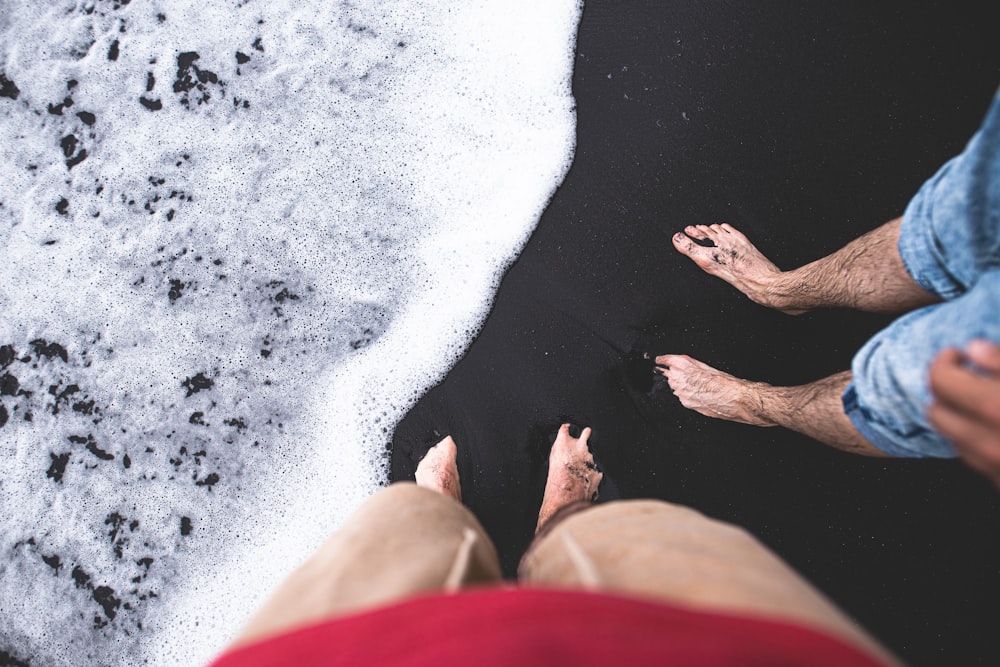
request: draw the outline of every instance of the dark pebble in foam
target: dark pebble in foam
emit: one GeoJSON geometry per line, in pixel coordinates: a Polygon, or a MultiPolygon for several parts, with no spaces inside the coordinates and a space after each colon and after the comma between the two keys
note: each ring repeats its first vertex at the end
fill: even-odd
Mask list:
{"type": "Polygon", "coordinates": [[[58,570],[62,567],[61,558],[56,554],[49,556],[42,555],[42,560],[58,574],[58,570]]]}
{"type": "Polygon", "coordinates": [[[182,296],[185,285],[180,279],[170,279],[170,289],[167,296],[172,304],[174,302],[182,296]]]}
{"type": "Polygon", "coordinates": [[[251,61],[251,57],[241,52],[237,51],[236,54],[236,60],[238,64],[245,64],[251,61]]]}
{"type": "Polygon", "coordinates": [[[290,293],[288,289],[284,288],[272,298],[279,303],[283,303],[287,300],[291,300],[295,301],[300,300],[300,296],[293,293],[290,293]]]}
{"type": "Polygon", "coordinates": [[[111,453],[101,449],[93,440],[87,443],[86,449],[95,456],[101,460],[106,461],[112,460],[116,457],[111,453]]]}
{"type": "Polygon", "coordinates": [[[214,385],[214,381],[206,377],[203,373],[199,373],[194,376],[187,378],[181,384],[186,388],[187,392],[186,397],[188,397],[203,390],[209,389],[214,385]]]}
{"type": "Polygon", "coordinates": [[[111,61],[117,61],[120,52],[119,49],[119,41],[115,40],[111,45],[108,52],[107,58],[111,61]]]}
{"type": "Polygon", "coordinates": [[[61,215],[67,215],[69,204],[70,202],[65,198],[61,198],[55,206],[55,210],[61,215]]]}
{"type": "Polygon", "coordinates": [[[9,373],[5,373],[0,379],[0,395],[16,396],[19,388],[19,380],[13,375],[9,373]]]}
{"type": "Polygon", "coordinates": [[[242,418],[232,418],[224,420],[224,424],[234,427],[239,431],[243,431],[247,428],[247,424],[245,422],[242,418]]]}
{"type": "Polygon", "coordinates": [[[115,590],[107,586],[99,586],[93,590],[93,598],[103,609],[106,617],[110,620],[114,620],[117,614],[117,610],[121,605],[121,600],[115,596],[115,590]]]}
{"type": "Polygon", "coordinates": [[[68,362],[68,354],[64,347],[57,343],[48,343],[43,339],[34,339],[30,344],[37,355],[49,358],[57,357],[61,358],[64,362],[68,362]]]}
{"type": "Polygon", "coordinates": [[[0,429],[8,422],[9,416],[8,412],[5,406],[0,402],[0,429]]]}
{"type": "Polygon", "coordinates": [[[72,569],[71,575],[77,588],[85,588],[89,586],[91,576],[85,572],[78,564],[72,569]]]}
{"type": "Polygon", "coordinates": [[[67,95],[61,103],[54,105],[50,103],[47,108],[48,113],[54,115],[62,116],[65,109],[73,106],[73,99],[67,95]]]}
{"type": "Polygon", "coordinates": [[[200,58],[200,56],[197,52],[191,51],[193,52],[184,52],[178,55],[177,60],[177,64],[178,70],[185,70],[191,67],[194,62],[200,58]]]}
{"type": "Polygon", "coordinates": [[[16,101],[19,97],[20,91],[13,81],[9,80],[4,73],[0,73],[0,97],[6,97],[16,101]]]}
{"type": "Polygon", "coordinates": [[[154,100],[147,99],[146,97],[140,97],[139,100],[140,104],[150,111],[157,111],[163,109],[162,101],[158,99],[154,100]]]}
{"type": "Polygon", "coordinates": [[[88,126],[93,126],[96,121],[96,117],[93,113],[85,111],[79,111],[76,115],[82,122],[88,126]]]}
{"type": "Polygon", "coordinates": [[[51,463],[46,473],[46,477],[52,479],[57,483],[61,482],[63,476],[67,465],[71,456],[70,452],[58,454],[50,452],[51,463]]]}
{"type": "Polygon", "coordinates": [[[210,473],[206,478],[202,480],[198,480],[195,482],[196,486],[207,486],[211,490],[212,487],[220,481],[220,476],[216,473],[210,473]]]}
{"type": "Polygon", "coordinates": [[[7,667],[30,667],[30,663],[21,660],[17,658],[12,654],[0,648],[0,665],[7,667]]]}
{"type": "Polygon", "coordinates": [[[192,520],[186,516],[182,516],[180,522],[180,531],[182,536],[188,536],[192,531],[192,520]]]}
{"type": "MultiPolygon", "coordinates": [[[[63,391],[59,392],[59,385],[51,385],[48,389],[49,394],[54,396],[55,400],[52,406],[52,414],[59,414],[60,405],[64,403],[68,404],[70,396],[80,391],[80,387],[75,384],[71,384],[65,387],[63,391]]],[[[71,439],[79,436],[70,436],[71,439]]]]}
{"type": "Polygon", "coordinates": [[[69,158],[75,153],[78,145],[78,139],[72,133],[63,137],[60,141],[60,145],[63,151],[65,157],[69,158]]]}
{"type": "Polygon", "coordinates": [[[70,170],[87,159],[88,153],[85,149],[81,149],[79,153],[74,157],[66,161],[66,165],[70,170]]]}
{"type": "Polygon", "coordinates": [[[16,353],[12,345],[4,345],[0,347],[0,369],[5,368],[11,364],[16,357],[16,353]]]}

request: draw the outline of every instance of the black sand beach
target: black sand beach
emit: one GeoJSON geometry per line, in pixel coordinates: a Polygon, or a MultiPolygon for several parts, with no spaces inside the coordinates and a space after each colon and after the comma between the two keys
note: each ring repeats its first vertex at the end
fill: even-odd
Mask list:
{"type": "Polygon", "coordinates": [[[899,214],[924,180],[962,148],[978,126],[1000,79],[1000,45],[985,3],[961,10],[951,3],[915,3],[887,9],[866,3],[587,1],[580,27],[574,78],[579,141],[573,166],[528,245],[501,285],[492,314],[475,343],[446,379],[423,398],[395,430],[392,455],[392,479],[412,479],[417,460],[438,435],[452,434],[458,443],[464,500],[496,540],[508,576],[529,541],[542,494],[549,441],[561,419],[593,426],[592,446],[606,475],[601,499],[652,497],[681,503],[750,529],[902,657],[914,665],[996,665],[998,651],[993,640],[1000,602],[1000,493],[958,461],[879,461],[841,454],[794,433],[714,421],[682,408],[666,387],[656,384],[641,352],[686,353],[738,376],[781,384],[799,384],[848,368],[855,350],[889,319],[838,311],[790,317],[758,307],[724,283],[704,274],[671,247],[670,236],[688,224],[728,222],[745,232],[777,265],[788,269],[824,255],[899,214]]]}

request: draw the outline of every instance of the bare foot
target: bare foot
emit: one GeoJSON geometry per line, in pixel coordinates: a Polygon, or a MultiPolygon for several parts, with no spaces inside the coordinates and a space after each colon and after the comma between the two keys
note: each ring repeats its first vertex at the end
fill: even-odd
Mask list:
{"type": "Polygon", "coordinates": [[[603,476],[598,470],[587,444],[591,431],[590,427],[583,429],[579,438],[573,438],[569,432],[569,424],[563,424],[551,449],[549,459],[549,468],[544,495],[536,526],[536,532],[561,508],[575,502],[596,500],[598,487],[603,476]]]}
{"type": "Polygon", "coordinates": [[[671,389],[683,406],[707,416],[759,426],[774,426],[774,423],[760,416],[760,399],[756,390],[758,383],[740,379],[711,367],[686,355],[662,355],[655,358],[655,371],[667,379],[671,389]]]}
{"type": "Polygon", "coordinates": [[[807,311],[786,307],[775,288],[776,280],[781,277],[782,271],[762,254],[743,234],[728,224],[689,226],[673,236],[672,241],[677,250],[691,259],[704,271],[731,284],[756,303],[777,309],[788,314],[800,314],[807,311]],[[715,247],[704,247],[691,239],[712,241],[715,247]]]}
{"type": "Polygon", "coordinates": [[[418,465],[415,476],[417,485],[432,490],[461,501],[461,489],[456,460],[457,456],[457,446],[450,434],[430,448],[418,465]]]}

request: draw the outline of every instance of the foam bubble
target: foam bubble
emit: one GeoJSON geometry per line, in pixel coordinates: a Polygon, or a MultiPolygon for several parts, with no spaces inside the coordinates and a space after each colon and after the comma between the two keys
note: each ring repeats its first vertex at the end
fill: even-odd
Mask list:
{"type": "Polygon", "coordinates": [[[519,252],[571,161],[573,147],[572,46],[581,7],[576,0],[530,3],[361,2],[337,6],[320,3],[202,3],[186,0],[160,5],[113,0],[84,4],[62,1],[6,6],[0,18],[0,142],[8,152],[0,171],[0,404],[0,504],[4,518],[0,546],[8,556],[0,575],[0,649],[33,664],[196,664],[222,647],[270,588],[386,479],[386,449],[393,427],[422,391],[440,379],[483,323],[502,272],[519,252]]]}

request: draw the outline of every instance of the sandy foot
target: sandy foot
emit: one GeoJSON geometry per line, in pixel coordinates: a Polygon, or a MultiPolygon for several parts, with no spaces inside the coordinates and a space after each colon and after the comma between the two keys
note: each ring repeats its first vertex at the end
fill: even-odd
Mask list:
{"type": "Polygon", "coordinates": [[[563,424],[560,429],[550,452],[548,477],[536,527],[536,531],[561,508],[575,502],[596,500],[599,485],[603,475],[597,468],[587,443],[591,433],[591,428],[584,428],[579,438],[573,438],[569,432],[569,424],[563,424]]]}
{"type": "Polygon", "coordinates": [[[677,250],[687,256],[706,272],[731,284],[756,303],[781,310],[789,314],[800,314],[805,310],[784,308],[776,299],[773,287],[776,280],[783,272],[759,251],[743,234],[728,224],[689,226],[673,236],[672,241],[677,250]],[[692,239],[711,241],[715,247],[708,247],[697,244],[692,239]]]}
{"type": "Polygon", "coordinates": [[[673,392],[684,406],[707,416],[759,426],[773,426],[774,424],[760,417],[760,399],[755,390],[755,383],[740,379],[711,367],[686,355],[662,355],[655,358],[655,371],[666,378],[673,392]]]}
{"type": "Polygon", "coordinates": [[[427,453],[418,465],[415,476],[417,485],[432,490],[461,501],[461,489],[457,464],[457,448],[456,444],[451,436],[447,436],[438,443],[429,449],[427,453]]]}

